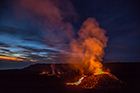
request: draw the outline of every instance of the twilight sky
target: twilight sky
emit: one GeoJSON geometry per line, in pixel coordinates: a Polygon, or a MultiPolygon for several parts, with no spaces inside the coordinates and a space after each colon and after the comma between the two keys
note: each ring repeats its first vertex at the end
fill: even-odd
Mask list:
{"type": "Polygon", "coordinates": [[[104,29],[106,31],[106,35],[108,39],[107,47],[105,49],[105,55],[103,58],[104,62],[140,62],[140,15],[138,6],[138,0],[0,0],[0,69],[12,68],[16,68],[24,66],[31,64],[35,62],[46,63],[66,63],[59,59],[65,56],[65,58],[71,55],[74,55],[67,51],[69,46],[70,41],[74,38],[78,38],[77,33],[81,26],[84,21],[88,18],[95,18],[98,23],[100,28],[104,29]]]}

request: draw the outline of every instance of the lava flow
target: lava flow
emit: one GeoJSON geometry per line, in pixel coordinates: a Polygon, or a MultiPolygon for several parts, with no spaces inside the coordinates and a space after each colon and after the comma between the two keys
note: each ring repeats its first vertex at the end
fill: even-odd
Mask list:
{"type": "MultiPolygon", "coordinates": [[[[88,76],[86,75],[82,76],[77,82],[70,83],[66,83],[66,85],[77,85],[81,84],[84,78],[88,76]]],[[[96,73],[94,73],[94,75],[105,74],[109,73],[107,72],[103,72],[102,69],[98,69],[96,73]]]]}
{"type": "Polygon", "coordinates": [[[66,83],[66,85],[79,85],[86,76],[87,75],[83,76],[76,82],[70,83],[66,83]]]}

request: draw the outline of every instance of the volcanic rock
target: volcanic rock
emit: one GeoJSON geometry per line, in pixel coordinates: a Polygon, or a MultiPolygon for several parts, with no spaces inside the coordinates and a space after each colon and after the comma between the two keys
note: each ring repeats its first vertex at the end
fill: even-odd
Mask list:
{"type": "Polygon", "coordinates": [[[105,74],[91,75],[84,78],[80,85],[82,88],[89,89],[95,88],[96,89],[100,89],[115,88],[120,87],[124,85],[124,83],[116,77],[110,73],[107,73],[105,74]]]}

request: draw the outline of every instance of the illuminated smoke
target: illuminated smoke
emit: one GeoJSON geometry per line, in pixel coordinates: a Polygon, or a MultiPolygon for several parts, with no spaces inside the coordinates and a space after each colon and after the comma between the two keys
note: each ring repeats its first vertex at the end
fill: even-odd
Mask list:
{"type": "Polygon", "coordinates": [[[52,64],[50,65],[52,70],[52,74],[55,74],[55,69],[54,64],[52,64]]]}
{"type": "Polygon", "coordinates": [[[73,39],[70,44],[72,53],[74,53],[72,58],[70,58],[70,61],[75,63],[79,62],[77,63],[83,63],[80,65],[75,65],[75,68],[82,71],[84,70],[83,74],[84,73],[92,73],[97,72],[98,69],[102,69],[102,66],[101,61],[103,61],[102,59],[105,53],[104,54],[104,49],[106,46],[106,42],[107,44],[108,39],[105,35],[106,31],[100,28],[99,29],[99,25],[97,21],[93,18],[88,18],[84,23],[83,21],[83,26],[82,24],[81,28],[78,33],[79,36],[78,39],[73,39]]]}

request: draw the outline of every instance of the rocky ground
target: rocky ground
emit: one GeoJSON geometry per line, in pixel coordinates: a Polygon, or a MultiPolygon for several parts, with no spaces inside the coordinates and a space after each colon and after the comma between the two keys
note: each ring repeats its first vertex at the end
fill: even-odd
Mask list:
{"type": "MultiPolygon", "coordinates": [[[[75,79],[81,77],[77,74],[78,72],[71,70],[69,70],[68,64],[59,64],[55,65],[55,71],[63,72],[63,73],[58,79],[57,75],[48,76],[47,74],[43,75],[39,75],[40,72],[45,71],[49,71],[51,74],[51,69],[49,63],[48,65],[42,64],[36,64],[23,69],[9,70],[1,70],[0,73],[0,92],[3,93],[64,93],[109,93],[139,93],[140,91],[140,73],[139,75],[140,69],[140,63],[108,63],[104,64],[105,69],[106,68],[110,68],[112,74],[116,76],[119,80],[115,80],[114,78],[110,78],[108,75],[104,75],[100,76],[100,80],[99,81],[98,86],[101,86],[101,88],[84,89],[79,86],[67,86],[66,84],[67,82],[75,80],[75,79]],[[107,88],[108,85],[114,86],[116,87],[109,87],[107,88]],[[121,83],[119,82],[122,81],[121,83]]],[[[88,77],[91,78],[92,78],[92,76],[88,77]]]]}

